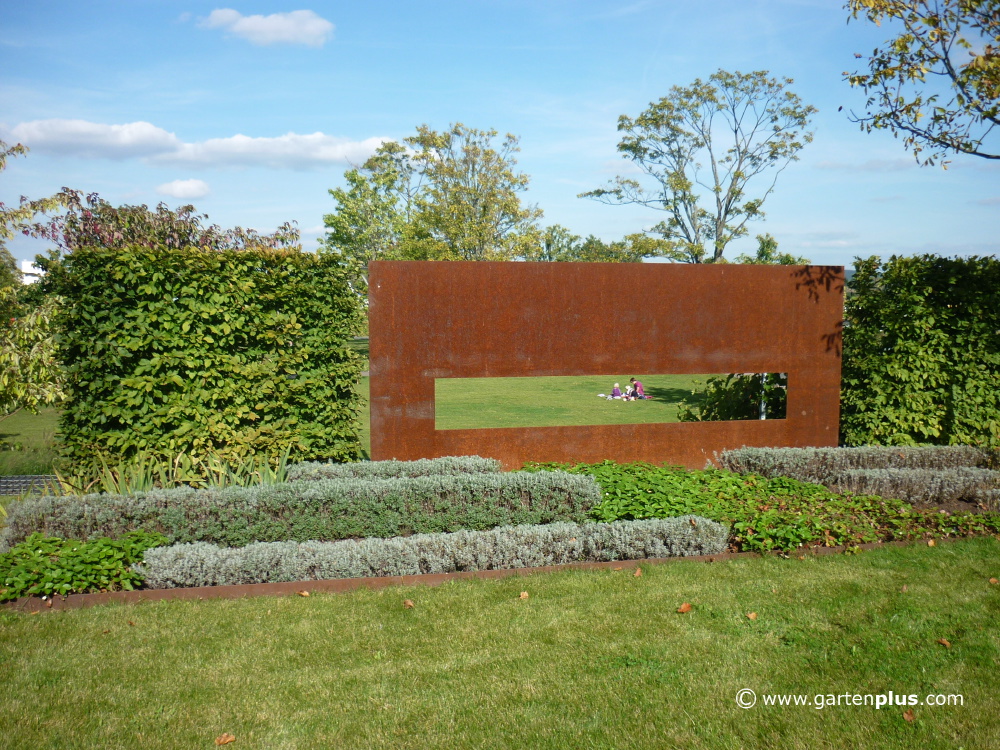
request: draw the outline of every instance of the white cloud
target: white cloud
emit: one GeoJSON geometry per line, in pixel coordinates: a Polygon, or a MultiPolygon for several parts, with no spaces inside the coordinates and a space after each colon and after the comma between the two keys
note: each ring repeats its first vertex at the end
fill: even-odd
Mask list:
{"type": "Polygon", "coordinates": [[[155,163],[200,166],[250,166],[299,169],[336,164],[344,165],[362,163],[388,138],[375,137],[358,141],[317,132],[310,134],[289,133],[275,137],[252,137],[241,134],[186,144],[173,134],[146,122],[110,125],[77,120],[60,120],[54,119],[21,123],[9,131],[10,139],[24,144],[37,151],[77,157],[118,159],[143,158],[155,163]]]}
{"type": "Polygon", "coordinates": [[[190,199],[205,197],[210,191],[209,185],[204,181],[197,179],[188,179],[186,180],[175,180],[158,186],[156,190],[159,194],[181,199],[190,199]]]}
{"type": "Polygon", "coordinates": [[[334,25],[310,10],[299,10],[265,16],[261,15],[244,16],[236,10],[227,8],[213,10],[209,16],[200,22],[200,27],[209,29],[222,28],[257,45],[286,44],[301,44],[313,47],[320,47],[333,35],[334,25]]]}
{"type": "Polygon", "coordinates": [[[10,132],[11,138],[40,151],[94,158],[125,159],[174,151],[182,144],[175,135],[144,121],[129,123],[121,125],[109,125],[81,120],[50,119],[25,122],[14,127],[10,132]]]}
{"type": "Polygon", "coordinates": [[[278,137],[250,137],[242,134],[183,145],[175,151],[159,155],[155,160],[173,163],[220,166],[224,165],[259,166],[300,169],[323,164],[345,164],[362,162],[376,150],[386,139],[373,137],[358,142],[317,132],[312,134],[289,133],[278,137]]]}

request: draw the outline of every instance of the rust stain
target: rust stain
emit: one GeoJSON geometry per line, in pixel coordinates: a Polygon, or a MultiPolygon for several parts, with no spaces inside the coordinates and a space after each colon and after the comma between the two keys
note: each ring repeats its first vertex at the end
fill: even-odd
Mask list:
{"type": "Polygon", "coordinates": [[[836,446],[838,434],[841,355],[838,340],[843,316],[843,267],[815,266],[375,261],[369,267],[370,366],[372,459],[405,459],[474,454],[500,459],[508,469],[533,461],[646,461],[702,468],[718,451],[745,446],[836,446]],[[787,415],[785,420],[452,430],[435,430],[434,378],[597,375],[609,372],[633,373],[786,372],[789,376],[787,415]]]}

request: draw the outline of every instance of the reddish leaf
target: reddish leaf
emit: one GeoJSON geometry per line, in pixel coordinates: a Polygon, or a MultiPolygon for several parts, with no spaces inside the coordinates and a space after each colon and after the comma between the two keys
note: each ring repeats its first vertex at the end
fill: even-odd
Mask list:
{"type": "Polygon", "coordinates": [[[690,612],[692,608],[691,604],[685,601],[676,611],[682,614],[690,612]]]}
{"type": "Polygon", "coordinates": [[[519,596],[520,599],[524,600],[529,598],[529,593],[526,591],[522,591],[519,596]]]}
{"type": "Polygon", "coordinates": [[[902,594],[903,593],[906,593],[908,590],[908,586],[904,584],[901,589],[902,594]]]}
{"type": "Polygon", "coordinates": [[[309,597],[310,593],[306,590],[304,590],[297,592],[297,594],[302,597],[309,597]]]}
{"type": "Polygon", "coordinates": [[[128,623],[129,626],[135,626],[135,622],[131,620],[129,620],[128,623]]]}
{"type": "Polygon", "coordinates": [[[643,574],[641,567],[637,567],[633,575],[637,578],[642,576],[643,574]]]}
{"type": "Polygon", "coordinates": [[[757,618],[757,613],[755,612],[749,612],[751,613],[747,613],[746,617],[754,622],[757,618]]]}
{"type": "Polygon", "coordinates": [[[948,648],[952,648],[950,643],[947,639],[941,638],[936,642],[948,648]]]}
{"type": "Polygon", "coordinates": [[[903,712],[903,718],[908,722],[912,723],[915,719],[914,713],[912,709],[908,709],[903,712]]]}
{"type": "Polygon", "coordinates": [[[1000,580],[994,577],[989,579],[989,583],[995,585],[1000,584],[1000,580]]]}
{"type": "Polygon", "coordinates": [[[406,599],[403,603],[404,608],[409,609],[410,609],[414,608],[414,604],[412,600],[406,599]]]}
{"type": "Polygon", "coordinates": [[[226,732],[221,735],[215,739],[215,744],[218,746],[229,744],[236,741],[235,736],[230,733],[226,732]]]}
{"type": "Polygon", "coordinates": [[[932,547],[936,546],[936,541],[933,539],[929,539],[927,542],[927,546],[932,547]]]}

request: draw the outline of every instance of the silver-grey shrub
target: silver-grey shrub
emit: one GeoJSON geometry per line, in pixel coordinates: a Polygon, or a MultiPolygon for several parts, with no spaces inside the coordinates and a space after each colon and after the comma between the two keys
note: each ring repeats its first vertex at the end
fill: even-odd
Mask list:
{"type": "Polygon", "coordinates": [[[940,470],[891,468],[887,469],[855,469],[844,471],[832,478],[828,486],[833,492],[872,495],[900,499],[913,503],[944,503],[962,500],[977,501],[989,508],[1000,487],[1000,473],[980,468],[957,468],[940,470]]]}
{"type": "Polygon", "coordinates": [[[592,477],[558,472],[514,472],[369,480],[353,478],[292,482],[264,486],[199,489],[179,488],[123,495],[96,495],[30,498],[11,505],[6,527],[0,533],[0,553],[36,532],[71,539],[117,538],[134,529],[164,533],[173,543],[203,541],[237,548],[258,541],[295,541],[382,537],[472,529],[481,530],[504,525],[541,524],[562,521],[581,522],[587,520],[589,510],[601,500],[601,490],[592,477]]]}
{"type": "Polygon", "coordinates": [[[861,469],[924,469],[989,468],[996,457],[989,452],[970,446],[929,446],[907,447],[865,446],[850,448],[743,448],[724,452],[717,457],[722,467],[734,472],[758,474],[769,478],[782,476],[809,482],[828,484],[838,475],[845,471],[861,469]]]}
{"type": "Polygon", "coordinates": [[[431,459],[420,459],[412,461],[387,460],[381,461],[364,461],[348,463],[305,462],[288,467],[288,481],[294,481],[349,478],[369,479],[412,478],[424,476],[495,473],[502,471],[502,465],[498,460],[472,456],[451,456],[431,459]]]}
{"type": "Polygon", "coordinates": [[[694,515],[675,518],[604,523],[505,526],[486,531],[465,531],[391,538],[299,543],[293,542],[256,543],[240,548],[227,548],[201,542],[158,548],[146,552],[144,562],[135,568],[146,576],[147,588],[165,588],[402,575],[532,567],[587,561],[630,560],[721,553],[726,547],[729,530],[726,526],[694,515]]]}

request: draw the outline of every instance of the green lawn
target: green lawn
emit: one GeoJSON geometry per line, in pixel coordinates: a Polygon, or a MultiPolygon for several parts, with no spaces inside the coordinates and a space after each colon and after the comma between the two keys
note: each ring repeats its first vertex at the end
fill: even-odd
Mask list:
{"type": "Polygon", "coordinates": [[[598,398],[599,394],[609,394],[616,381],[625,389],[629,376],[606,376],[436,379],[436,429],[468,429],[496,427],[567,426],[676,422],[680,400],[696,403],[697,399],[693,392],[702,388],[708,375],[639,375],[635,376],[642,382],[651,400],[628,402],[598,398]]]}
{"type": "Polygon", "coordinates": [[[36,416],[22,410],[0,422],[0,475],[41,474],[50,474],[55,457],[54,442],[58,426],[59,409],[55,408],[44,408],[36,416]]]}
{"type": "Polygon", "coordinates": [[[640,578],[629,563],[621,571],[571,572],[492,581],[459,581],[437,588],[396,588],[339,595],[147,604],[29,615],[0,612],[0,746],[14,748],[207,748],[226,731],[244,748],[390,747],[395,748],[878,748],[994,747],[1000,728],[996,699],[1000,681],[1000,587],[987,581],[1000,575],[1000,541],[983,538],[950,544],[883,549],[858,555],[645,566],[640,578]],[[901,707],[839,706],[763,706],[764,693],[807,695],[888,693],[962,695],[963,706],[914,706],[910,723],[901,707]],[[749,711],[736,707],[735,696],[742,688],[756,691],[759,703],[749,711]],[[693,606],[687,615],[675,612],[684,601],[693,606]]]}

